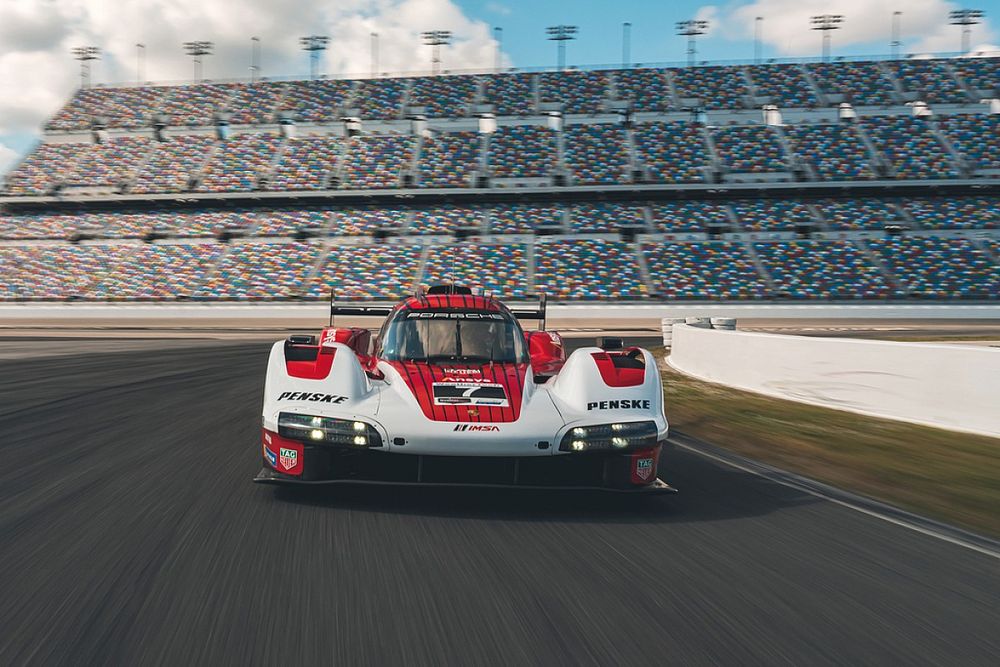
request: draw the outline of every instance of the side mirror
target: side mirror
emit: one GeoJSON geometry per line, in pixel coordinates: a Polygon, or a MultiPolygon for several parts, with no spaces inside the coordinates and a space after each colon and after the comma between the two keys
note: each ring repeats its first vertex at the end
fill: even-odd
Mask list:
{"type": "Polygon", "coordinates": [[[532,331],[525,334],[527,340],[532,370],[535,377],[546,377],[551,376],[559,372],[565,362],[565,351],[562,339],[558,333],[546,331],[532,331]]]}

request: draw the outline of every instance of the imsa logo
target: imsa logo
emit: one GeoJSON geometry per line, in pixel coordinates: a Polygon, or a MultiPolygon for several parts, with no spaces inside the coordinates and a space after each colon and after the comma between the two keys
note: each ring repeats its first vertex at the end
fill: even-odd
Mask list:
{"type": "Polygon", "coordinates": [[[496,425],[472,424],[457,424],[452,431],[459,432],[497,432],[501,429],[496,425]]]}

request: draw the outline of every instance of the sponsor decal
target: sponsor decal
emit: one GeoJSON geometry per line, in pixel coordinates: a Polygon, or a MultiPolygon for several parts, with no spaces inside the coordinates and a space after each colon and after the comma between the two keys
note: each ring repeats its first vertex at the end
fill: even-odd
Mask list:
{"type": "MultiPolygon", "coordinates": [[[[473,368],[446,368],[442,371],[447,375],[481,375],[481,370],[473,368]]],[[[470,379],[470,381],[476,381],[474,380],[470,379]]]]}
{"type": "Polygon", "coordinates": [[[272,467],[277,467],[277,458],[274,452],[269,449],[266,444],[262,446],[264,455],[268,462],[272,467]]]}
{"type": "Polygon", "coordinates": [[[496,425],[482,424],[456,424],[452,431],[461,432],[497,432],[501,429],[496,425]]]}
{"type": "Polygon", "coordinates": [[[307,401],[325,403],[340,404],[347,400],[346,396],[326,394],[322,393],[298,392],[282,392],[276,400],[307,401]]]}
{"type": "Polygon", "coordinates": [[[509,403],[505,389],[502,385],[493,383],[478,383],[464,381],[433,383],[432,389],[435,405],[458,405],[481,406],[508,407],[509,403]]]}
{"type": "Polygon", "coordinates": [[[281,466],[286,470],[291,470],[296,466],[298,453],[296,450],[282,447],[279,451],[279,459],[281,466]]]}
{"type": "Polygon", "coordinates": [[[467,411],[468,416],[471,417],[476,417],[479,415],[479,411],[474,408],[469,408],[467,411]]]}
{"type": "Polygon", "coordinates": [[[647,481],[653,473],[654,465],[654,458],[641,458],[636,460],[635,473],[642,480],[647,481]]]}
{"type": "Polygon", "coordinates": [[[622,400],[613,400],[588,402],[587,407],[587,411],[596,409],[601,410],[636,409],[650,409],[651,401],[647,399],[624,399],[622,400]]]}
{"type": "Polygon", "coordinates": [[[416,311],[407,313],[407,319],[459,319],[482,320],[493,320],[506,321],[505,317],[499,313],[454,312],[437,312],[416,311]]]}
{"type": "Polygon", "coordinates": [[[337,342],[336,340],[337,330],[335,329],[328,329],[324,330],[320,344],[322,346],[330,346],[337,342]]]}

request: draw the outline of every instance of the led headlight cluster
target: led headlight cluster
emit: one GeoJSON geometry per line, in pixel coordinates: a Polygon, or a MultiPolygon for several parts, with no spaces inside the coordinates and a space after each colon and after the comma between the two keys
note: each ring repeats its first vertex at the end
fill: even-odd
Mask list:
{"type": "Polygon", "coordinates": [[[657,429],[654,421],[643,421],[581,426],[570,429],[563,438],[559,446],[560,451],[579,452],[635,449],[655,446],[657,439],[657,429]]]}
{"type": "Polygon", "coordinates": [[[383,446],[377,430],[366,422],[282,412],[278,418],[278,433],[283,437],[307,442],[363,448],[383,446]]]}

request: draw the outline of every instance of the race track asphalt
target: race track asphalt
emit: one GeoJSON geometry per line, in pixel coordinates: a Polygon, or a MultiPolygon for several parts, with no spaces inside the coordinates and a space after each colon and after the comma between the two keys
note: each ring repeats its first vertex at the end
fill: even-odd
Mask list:
{"type": "Polygon", "coordinates": [[[152,342],[148,349],[0,360],[0,573],[0,664],[133,665],[465,664],[996,665],[1000,654],[1000,560],[859,513],[682,450],[668,451],[660,475],[682,491],[676,496],[642,498],[466,490],[317,488],[297,491],[250,484],[260,466],[257,440],[266,344],[249,343],[160,348],[152,342]]]}

